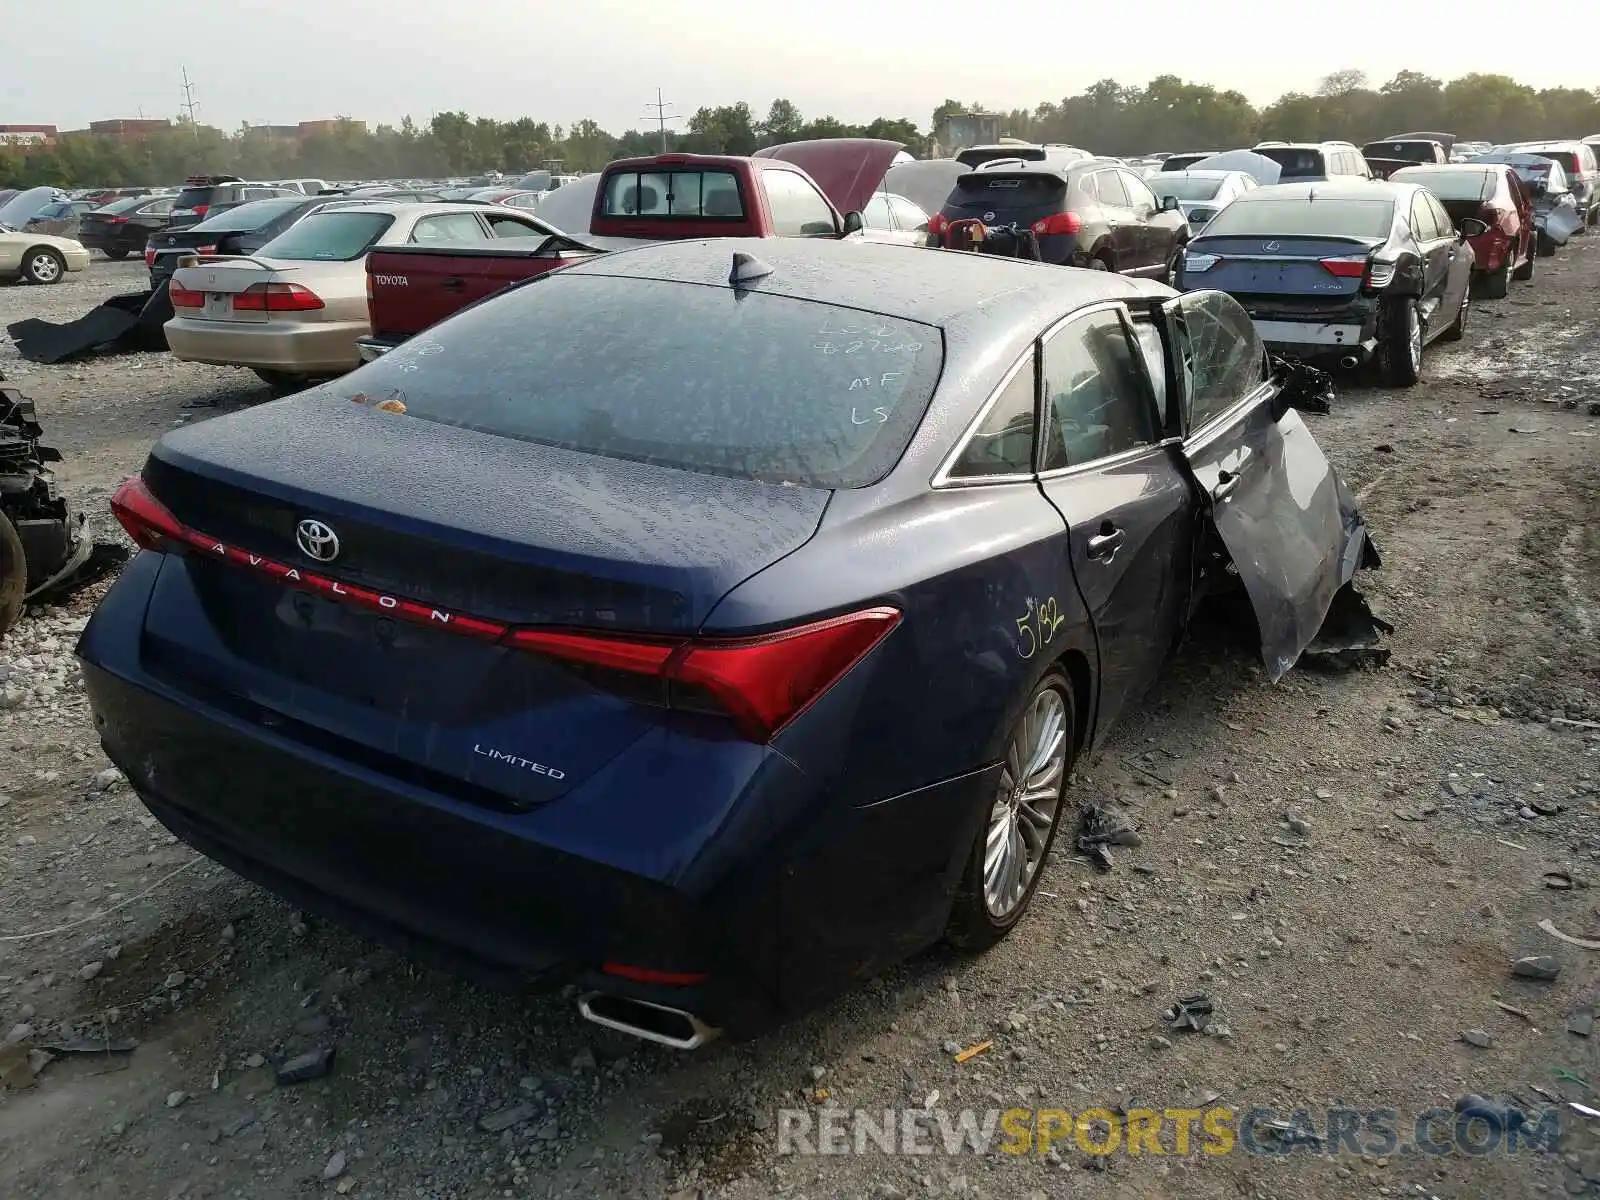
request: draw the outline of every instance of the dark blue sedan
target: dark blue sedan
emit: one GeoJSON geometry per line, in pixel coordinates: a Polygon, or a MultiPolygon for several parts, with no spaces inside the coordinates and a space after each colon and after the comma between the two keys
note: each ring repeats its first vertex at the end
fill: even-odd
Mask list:
{"type": "Polygon", "coordinates": [[[846,241],[674,242],[593,259],[474,306],[332,385],[167,434],[113,500],[117,516],[143,548],[100,606],[79,644],[101,739],[155,815],[194,847],[308,908],[498,976],[560,971],[582,983],[589,1018],[681,1047],[787,1018],[941,937],[973,950],[1002,939],[1024,915],[1059,827],[1074,820],[1065,787],[1074,763],[1151,684],[1202,595],[1241,584],[1257,616],[1269,676],[1292,667],[1371,548],[1348,496],[1274,377],[1247,315],[1227,296],[1042,264],[846,241]]]}

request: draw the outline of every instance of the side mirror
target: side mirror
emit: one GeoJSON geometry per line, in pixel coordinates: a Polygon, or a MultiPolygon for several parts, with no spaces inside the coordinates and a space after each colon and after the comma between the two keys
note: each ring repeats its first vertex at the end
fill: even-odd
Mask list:
{"type": "Polygon", "coordinates": [[[1175,196],[1168,195],[1160,197],[1160,211],[1165,212],[1169,212],[1178,211],[1180,207],[1179,199],[1175,196]]]}
{"type": "Polygon", "coordinates": [[[847,236],[862,231],[865,227],[863,214],[857,210],[844,214],[843,223],[843,235],[847,236]]]}
{"type": "Polygon", "coordinates": [[[1475,218],[1464,218],[1458,228],[1461,240],[1467,240],[1489,232],[1490,227],[1485,221],[1475,218]]]}

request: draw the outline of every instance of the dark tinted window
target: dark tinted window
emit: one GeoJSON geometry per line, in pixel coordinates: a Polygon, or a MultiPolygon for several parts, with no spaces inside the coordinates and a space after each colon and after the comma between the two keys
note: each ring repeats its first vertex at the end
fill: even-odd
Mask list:
{"type": "Polygon", "coordinates": [[[280,217],[303,206],[305,202],[304,198],[260,200],[240,205],[208,219],[193,227],[198,231],[238,232],[259,229],[280,217]]]}
{"type": "Polygon", "coordinates": [[[148,197],[135,197],[116,200],[93,211],[108,213],[126,213],[136,210],[148,202],[148,197]]]}
{"type": "Polygon", "coordinates": [[[1026,361],[1004,388],[994,405],[963,448],[948,472],[952,478],[977,478],[1031,473],[1036,416],[1034,355],[1030,353],[1026,361]]]}
{"type": "Polygon", "coordinates": [[[1045,343],[1043,365],[1046,429],[1041,468],[1047,470],[1095,461],[1157,440],[1154,405],[1119,312],[1107,308],[1073,320],[1051,336],[1045,343]]]}
{"type": "Polygon", "coordinates": [[[1580,169],[1577,156],[1574,152],[1558,151],[1533,150],[1528,152],[1549,159],[1559,164],[1567,174],[1577,173],[1580,169]]]}
{"type": "Polygon", "coordinates": [[[1009,174],[997,173],[977,173],[960,177],[949,201],[951,205],[973,208],[991,208],[996,210],[1047,207],[1059,204],[1065,195],[1066,185],[1060,177],[1044,174],[1009,174]]]}
{"type": "Polygon", "coordinates": [[[727,172],[673,171],[618,172],[607,179],[603,195],[602,215],[614,217],[679,217],[743,219],[744,209],[736,176],[727,172]]]}
{"type": "Polygon", "coordinates": [[[586,452],[717,474],[818,487],[860,487],[882,478],[899,458],[922,418],[938,380],[942,362],[941,334],[934,327],[780,296],[643,279],[557,274],[449,319],[344,379],[339,394],[399,395],[409,416],[586,452]]]}
{"type": "Polygon", "coordinates": [[[766,189],[774,233],[778,236],[835,236],[838,232],[832,208],[828,202],[807,178],[793,171],[777,169],[764,170],[762,177],[766,189]]]}
{"type": "Polygon", "coordinates": [[[1194,433],[1262,384],[1268,375],[1265,351],[1249,315],[1236,300],[1221,292],[1197,292],[1182,296],[1181,309],[1185,339],[1183,366],[1189,394],[1188,432],[1194,433]]]}
{"type": "Polygon", "coordinates": [[[179,192],[174,202],[174,207],[178,209],[190,209],[195,207],[209,204],[213,194],[217,189],[211,185],[196,187],[187,187],[179,192]]]}
{"type": "Polygon", "coordinates": [[[1381,238],[1387,237],[1392,223],[1393,205],[1389,199],[1360,200],[1326,199],[1317,201],[1260,199],[1247,195],[1226,206],[1205,228],[1206,238],[1222,235],[1267,236],[1321,235],[1381,238]]]}
{"type": "Polygon", "coordinates": [[[313,214],[266,244],[258,253],[263,257],[293,260],[320,261],[351,261],[361,256],[394,221],[388,213],[325,211],[313,214]]]}
{"type": "Polygon", "coordinates": [[[1325,161],[1321,150],[1296,148],[1268,147],[1255,151],[1278,163],[1281,169],[1281,179],[1285,180],[1297,177],[1320,177],[1325,175],[1325,161]]]}
{"type": "Polygon", "coordinates": [[[977,167],[985,163],[1009,159],[1015,159],[1023,161],[1044,161],[1047,156],[1045,150],[1039,147],[1019,146],[1011,147],[969,148],[958,153],[955,157],[956,161],[966,166],[977,167]]]}

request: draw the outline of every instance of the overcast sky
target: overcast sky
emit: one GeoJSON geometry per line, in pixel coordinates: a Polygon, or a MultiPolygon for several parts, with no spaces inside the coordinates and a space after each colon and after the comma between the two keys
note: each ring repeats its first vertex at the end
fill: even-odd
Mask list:
{"type": "Polygon", "coordinates": [[[1243,92],[1259,105],[1339,68],[1358,67],[1378,83],[1406,67],[1448,78],[1475,71],[1515,71],[1537,85],[1600,86],[1600,4],[1562,4],[1560,51],[1519,51],[1499,37],[1471,35],[1459,24],[1474,9],[1384,0],[1341,0],[1333,6],[1254,0],[1199,6],[1192,0],[1134,0],[1120,5],[980,4],[965,0],[806,0],[802,3],[671,0],[220,0],[168,9],[120,0],[6,3],[0,124],[36,123],[76,129],[98,119],[175,115],[182,100],[180,68],[188,67],[202,122],[233,130],[243,121],[283,124],[338,115],[391,124],[409,112],[420,124],[442,109],[504,119],[526,115],[564,124],[590,116],[615,133],[640,125],[658,85],[679,114],[744,99],[760,114],[775,96],[789,97],[807,117],[828,114],[850,121],[905,116],[925,127],[933,108],[947,96],[1005,109],[1061,99],[1106,76],[1137,85],[1162,72],[1243,92]]]}

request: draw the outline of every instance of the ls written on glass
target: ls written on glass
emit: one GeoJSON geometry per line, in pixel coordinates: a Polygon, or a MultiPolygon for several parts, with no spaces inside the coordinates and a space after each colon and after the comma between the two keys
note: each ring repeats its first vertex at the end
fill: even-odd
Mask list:
{"type": "MultiPolygon", "coordinates": [[[[890,371],[882,374],[875,379],[869,376],[856,377],[851,382],[849,392],[867,392],[889,389],[899,384],[904,379],[904,372],[890,371]]],[[[865,409],[852,406],[851,415],[852,424],[859,425],[878,423],[886,423],[889,419],[889,410],[881,405],[865,409]]]]}

